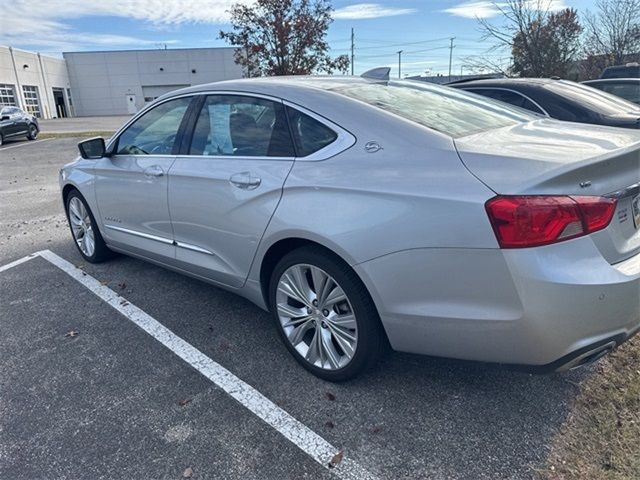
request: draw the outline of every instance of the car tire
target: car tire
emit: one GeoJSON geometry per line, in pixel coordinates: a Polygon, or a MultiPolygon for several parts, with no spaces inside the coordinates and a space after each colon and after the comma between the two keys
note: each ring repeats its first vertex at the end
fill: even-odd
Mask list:
{"type": "Polygon", "coordinates": [[[30,126],[29,124],[29,132],[27,135],[27,139],[30,140],[34,140],[37,138],[39,131],[36,125],[35,124],[31,124],[30,126]]]}
{"type": "Polygon", "coordinates": [[[94,217],[89,207],[79,191],[74,189],[67,196],[65,204],[65,209],[72,236],[80,254],[87,261],[91,263],[100,263],[112,257],[113,253],[106,245],[97,225],[94,217]],[[92,248],[89,248],[92,243],[92,248]]]}
{"type": "Polygon", "coordinates": [[[2,134],[0,132],[0,145],[1,147],[4,143],[4,139],[2,134]]]}
{"type": "MultiPolygon", "coordinates": [[[[331,252],[319,246],[305,246],[286,254],[278,263],[272,273],[269,286],[269,299],[272,315],[283,343],[301,365],[315,375],[327,381],[338,382],[353,378],[374,365],[383,356],[388,344],[376,307],[365,286],[351,267],[331,252]],[[333,285],[344,292],[345,301],[329,306],[329,297],[337,298],[335,288],[326,295],[321,294],[306,304],[289,295],[288,283],[298,272],[304,272],[301,282],[306,279],[310,297],[314,295],[314,273],[319,279],[324,273],[333,283],[326,281],[324,285],[333,285]],[[350,348],[342,349],[349,336],[357,338],[350,357],[347,352],[350,348]],[[315,316],[310,322],[292,318],[300,312],[315,316]],[[293,332],[298,328],[306,328],[303,339],[294,346],[299,337],[293,332]],[[355,332],[346,328],[347,323],[339,323],[349,317],[353,317],[348,324],[355,327],[355,332]],[[314,354],[323,349],[326,361],[314,354]],[[328,298],[326,304],[318,304],[318,297],[328,298]],[[335,364],[336,354],[341,355],[341,363],[335,364]],[[311,352],[312,344],[324,345],[311,352]],[[288,323],[299,322],[295,328],[288,323]],[[321,336],[316,344],[316,334],[321,336]],[[314,303],[316,309],[310,313],[314,303]],[[331,317],[337,322],[332,324],[331,317]]],[[[324,283],[321,279],[316,283],[324,283]]]]}

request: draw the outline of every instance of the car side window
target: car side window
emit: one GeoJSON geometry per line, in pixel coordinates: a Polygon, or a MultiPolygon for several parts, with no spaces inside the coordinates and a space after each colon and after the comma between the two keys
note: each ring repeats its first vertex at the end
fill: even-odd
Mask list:
{"type": "Polygon", "coordinates": [[[339,137],[337,133],[327,126],[302,112],[287,106],[287,114],[291,128],[295,144],[298,157],[305,157],[318,151],[334,142],[339,137]]]}
{"type": "Polygon", "coordinates": [[[501,101],[539,114],[544,115],[544,112],[524,96],[518,93],[506,90],[496,89],[469,89],[469,91],[483,95],[493,99],[501,101]]]}
{"type": "Polygon", "coordinates": [[[119,136],[117,145],[116,154],[121,155],[167,155],[172,153],[179,128],[191,100],[191,97],[183,97],[162,103],[145,113],[132,124],[119,136]]]}
{"type": "Polygon", "coordinates": [[[190,155],[250,157],[294,157],[294,148],[288,128],[283,105],[274,101],[242,95],[211,95],[207,96],[197,119],[189,151],[190,155]]]}

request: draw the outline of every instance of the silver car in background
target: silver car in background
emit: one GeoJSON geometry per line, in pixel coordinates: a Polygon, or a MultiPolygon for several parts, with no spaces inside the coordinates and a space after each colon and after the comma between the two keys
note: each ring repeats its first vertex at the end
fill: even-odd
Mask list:
{"type": "Polygon", "coordinates": [[[60,171],[62,195],[74,240],[86,261],[102,262],[114,251],[137,257],[231,290],[270,311],[285,345],[304,367],[324,379],[335,381],[351,378],[376,361],[387,345],[404,352],[528,366],[538,370],[563,370],[597,358],[635,334],[640,325],[640,132],[544,119],[488,99],[444,87],[352,77],[299,77],[228,81],[188,88],[163,96],[132,119],[106,143],[99,138],[80,143],[81,157],[60,171]]]}

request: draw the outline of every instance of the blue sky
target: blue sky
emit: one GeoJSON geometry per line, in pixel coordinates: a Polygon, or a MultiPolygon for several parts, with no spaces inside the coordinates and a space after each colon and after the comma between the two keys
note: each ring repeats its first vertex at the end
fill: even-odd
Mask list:
{"type": "MultiPolygon", "coordinates": [[[[58,56],[64,51],[152,48],[175,48],[225,46],[224,42],[217,39],[218,30],[228,28],[228,8],[235,0],[0,0],[0,44],[58,56]]],[[[500,21],[490,0],[387,0],[360,2],[352,0],[333,0],[335,18],[328,35],[333,54],[349,53],[351,28],[355,28],[356,48],[356,74],[375,66],[390,65],[397,72],[398,50],[403,50],[403,74],[448,73],[449,38],[454,36],[453,71],[458,74],[466,58],[476,55],[488,55],[497,60],[504,57],[506,53],[492,50],[490,43],[481,41],[476,16],[500,21]]],[[[593,8],[594,0],[544,0],[552,3],[553,8],[574,7],[581,13],[593,8]]]]}

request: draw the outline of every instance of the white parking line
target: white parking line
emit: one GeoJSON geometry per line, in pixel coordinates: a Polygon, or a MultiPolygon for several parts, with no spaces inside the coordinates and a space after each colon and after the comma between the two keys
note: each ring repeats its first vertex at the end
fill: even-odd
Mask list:
{"type": "Polygon", "coordinates": [[[69,275],[169,349],[249,410],[275,429],[287,439],[325,468],[330,468],[339,478],[356,480],[375,479],[373,475],[346,455],[333,469],[329,465],[340,450],[276,405],[258,391],[172,332],[152,317],[74,265],[48,250],[44,250],[0,267],[0,273],[39,256],[45,259],[69,275]]]}
{"type": "Polygon", "coordinates": [[[47,138],[43,139],[34,141],[30,141],[22,143],[16,145],[12,145],[0,147],[0,152],[3,151],[11,149],[35,144],[49,140],[51,140],[51,138],[47,138]]]}
{"type": "Polygon", "coordinates": [[[6,265],[0,266],[0,273],[23,263],[39,256],[40,256],[40,252],[38,252],[19,259],[6,265]]]}

